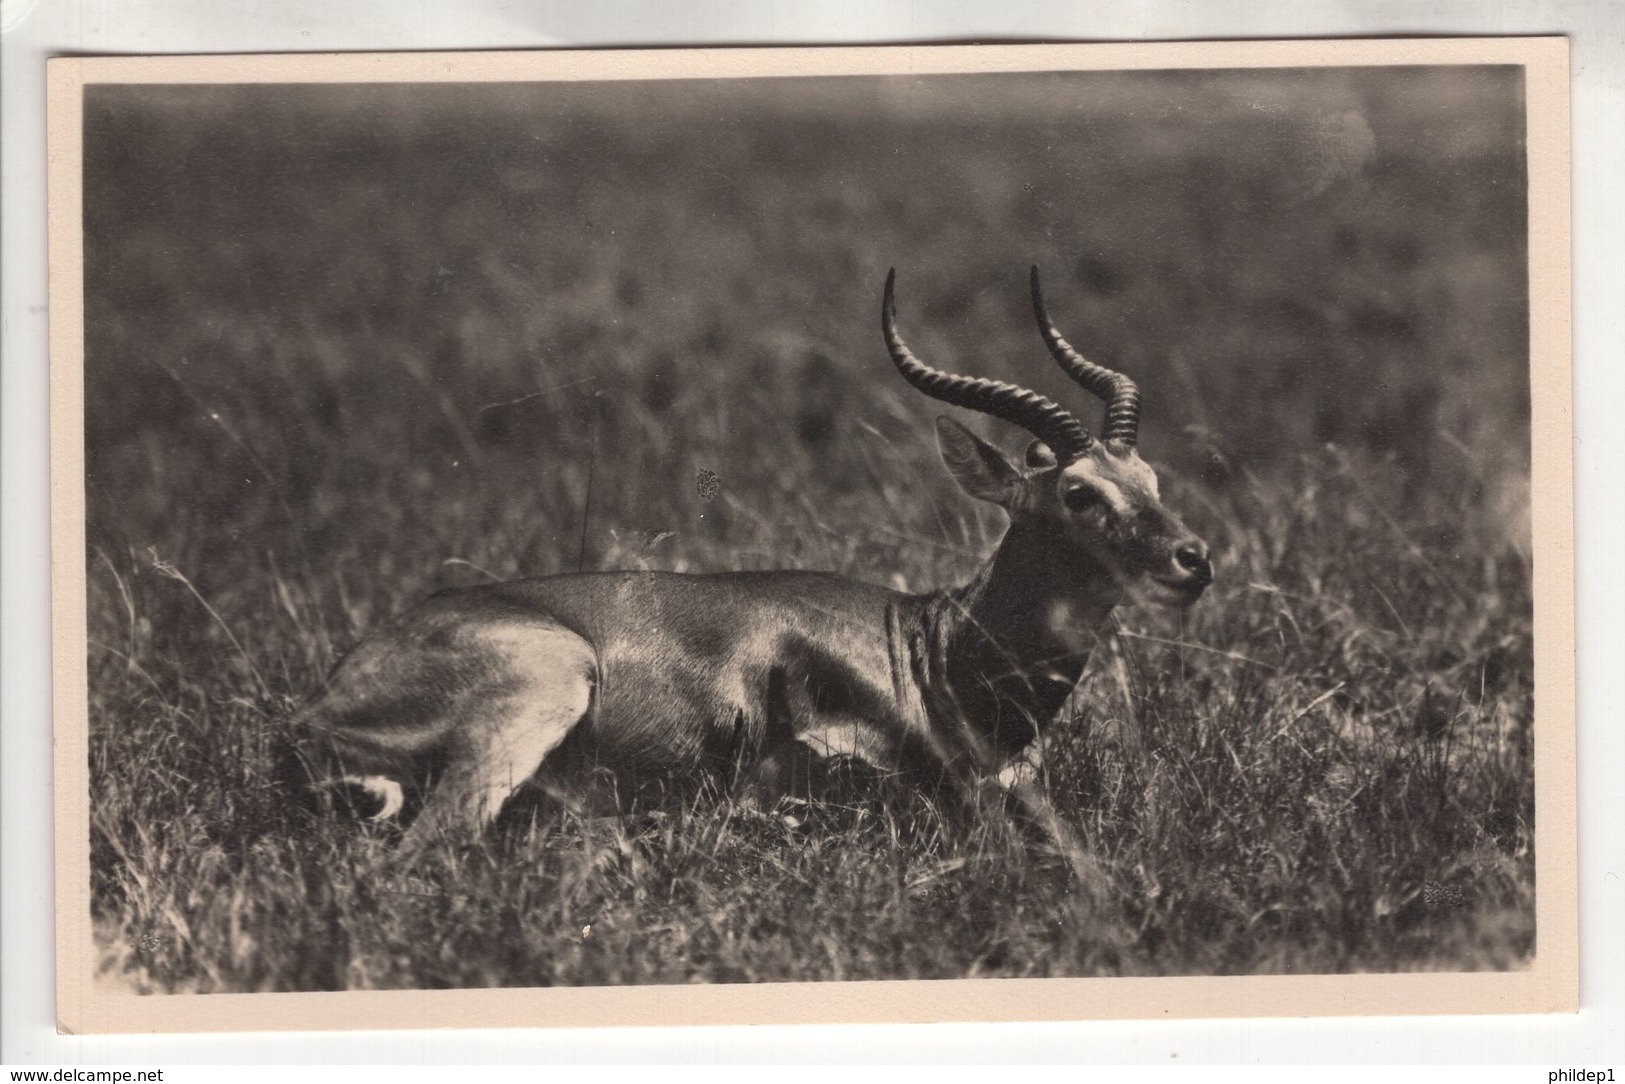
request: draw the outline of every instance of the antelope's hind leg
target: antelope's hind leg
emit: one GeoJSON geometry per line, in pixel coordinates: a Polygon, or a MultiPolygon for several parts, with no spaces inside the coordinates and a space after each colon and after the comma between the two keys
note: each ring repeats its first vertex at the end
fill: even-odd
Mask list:
{"type": "Polygon", "coordinates": [[[430,796],[402,842],[402,851],[410,855],[436,838],[470,838],[491,823],[514,792],[534,776],[545,758],[590,711],[597,679],[597,656],[589,642],[562,626],[530,620],[484,624],[473,632],[487,652],[485,677],[458,697],[455,724],[446,749],[443,771],[430,796]]]}

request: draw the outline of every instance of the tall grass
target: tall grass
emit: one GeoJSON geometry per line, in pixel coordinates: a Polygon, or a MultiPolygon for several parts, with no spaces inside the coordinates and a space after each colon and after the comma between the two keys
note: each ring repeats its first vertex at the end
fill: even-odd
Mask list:
{"type": "Polygon", "coordinates": [[[1080,974],[1292,972],[1519,967],[1533,949],[1532,709],[1526,313],[1520,89],[1505,70],[1065,76],[478,88],[93,88],[87,101],[87,463],[94,914],[106,971],[153,991],[1080,974]],[[1147,392],[1144,448],[1163,473],[1164,496],[1215,548],[1219,581],[1188,614],[1128,609],[1053,737],[1049,787],[1103,865],[1089,891],[996,824],[952,832],[907,797],[831,808],[800,832],[715,801],[624,824],[518,813],[485,841],[404,867],[388,861],[389,839],[344,822],[292,825],[267,776],[272,739],[345,647],[437,586],[592,568],[818,568],[921,591],[967,578],[1002,527],[952,488],[929,440],[932,407],[890,374],[878,331],[879,282],[895,263],[909,338],[935,364],[1026,383],[1079,402],[1045,358],[1024,306],[1025,269],[1044,265],[1059,322],[1084,351],[1133,373],[1147,392]]]}

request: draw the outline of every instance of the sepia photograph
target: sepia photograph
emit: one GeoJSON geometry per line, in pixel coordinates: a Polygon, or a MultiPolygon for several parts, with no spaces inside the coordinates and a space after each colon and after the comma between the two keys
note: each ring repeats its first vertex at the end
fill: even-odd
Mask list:
{"type": "MultiPolygon", "coordinates": [[[[56,354],[56,568],[83,636],[55,645],[82,698],[58,701],[60,849],[75,973],[121,1005],[201,995],[716,987],[756,988],[884,981],[943,1000],[999,998],[1002,980],[1100,980],[1042,1011],[1084,1017],[1135,980],[1526,975],[1546,964],[1573,1000],[1572,660],[1537,672],[1537,606],[1572,607],[1561,522],[1537,523],[1535,445],[1548,433],[1568,455],[1567,421],[1537,414],[1543,371],[1566,388],[1568,356],[1535,358],[1530,67],[1521,61],[1381,62],[1298,63],[1232,50],[1199,63],[1047,49],[861,50],[848,66],[669,56],[670,74],[605,53],[551,66],[541,53],[478,71],[256,66],[256,58],[75,68],[64,110],[80,160],[55,213],[71,219],[83,290],[51,314],[80,334],[56,354]]],[[[1364,1011],[1450,1011],[1447,998],[1364,1011]]],[[[1225,985],[1199,987],[1222,1014],[1225,985]]]]}

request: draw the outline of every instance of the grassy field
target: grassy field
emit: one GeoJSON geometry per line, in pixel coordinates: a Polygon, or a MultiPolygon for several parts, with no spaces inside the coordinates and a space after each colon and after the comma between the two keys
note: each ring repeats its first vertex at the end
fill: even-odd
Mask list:
{"type": "MultiPolygon", "coordinates": [[[[148,992],[1045,975],[1293,973],[1520,967],[1534,950],[1529,434],[1521,90],[1507,70],[1057,76],[480,88],[98,88],[86,106],[87,471],[94,917],[105,975],[148,992]],[[907,799],[825,810],[808,831],[714,802],[631,822],[516,817],[477,845],[390,866],[388,840],[343,822],[291,822],[268,774],[275,736],[346,647],[438,586],[596,568],[816,568],[919,591],[963,581],[1003,527],[957,491],[935,456],[930,404],[891,372],[877,324],[881,282],[895,264],[906,334],[935,365],[1028,383],[1096,416],[1048,361],[1026,308],[1025,271],[1042,264],[1058,323],[1083,351],[1135,375],[1147,395],[1142,450],[1162,473],[1164,497],[1214,548],[1218,582],[1187,614],[1129,608],[1054,736],[1052,795],[1103,867],[1090,891],[998,825],[952,832],[907,799]],[[714,500],[696,494],[699,471],[721,479],[714,500]]],[[[1025,435],[964,416],[1012,450],[1025,435]]]]}

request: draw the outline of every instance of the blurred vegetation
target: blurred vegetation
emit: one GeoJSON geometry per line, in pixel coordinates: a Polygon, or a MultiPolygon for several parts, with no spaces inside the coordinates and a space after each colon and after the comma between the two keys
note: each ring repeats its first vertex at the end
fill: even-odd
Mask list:
{"type": "Polygon", "coordinates": [[[181,990],[1037,974],[1282,972],[1518,966],[1533,949],[1528,330],[1521,88],[1515,68],[1093,74],[667,83],[91,88],[86,103],[86,369],[95,909],[108,967],[144,988],[181,990]],[[405,874],[381,865],[380,842],[341,825],[290,835],[265,778],[267,741],[346,646],[438,585],[596,568],[820,568],[921,591],[968,577],[1002,525],[956,492],[935,458],[930,404],[892,374],[878,330],[879,286],[895,264],[905,333],[935,365],[1027,383],[1096,414],[1050,365],[1030,319],[1024,276],[1042,266],[1058,322],[1085,354],[1134,374],[1146,392],[1145,455],[1162,470],[1165,497],[1216,549],[1219,583],[1188,615],[1129,610],[1057,736],[1053,789],[1103,860],[1110,906],[1084,910],[1061,872],[990,829],[970,841],[924,829],[891,806],[838,813],[836,830],[795,836],[715,806],[635,825],[541,821],[405,874]],[[721,484],[715,500],[695,492],[704,470],[721,484]]]}

